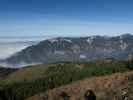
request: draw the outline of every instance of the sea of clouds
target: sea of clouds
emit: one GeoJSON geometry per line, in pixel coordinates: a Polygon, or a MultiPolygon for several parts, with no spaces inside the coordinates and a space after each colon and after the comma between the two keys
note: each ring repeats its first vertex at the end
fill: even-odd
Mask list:
{"type": "Polygon", "coordinates": [[[23,49],[24,49],[29,46],[33,44],[31,43],[26,42],[28,43],[18,43],[20,42],[16,43],[18,42],[14,43],[13,42],[11,43],[0,43],[0,59],[4,59],[9,57],[15,53],[21,51],[23,49]]]}
{"type": "Polygon", "coordinates": [[[1,60],[5,59],[18,52],[22,50],[23,49],[24,49],[29,46],[34,45],[45,39],[44,37],[0,37],[0,60],[1,60]]]}

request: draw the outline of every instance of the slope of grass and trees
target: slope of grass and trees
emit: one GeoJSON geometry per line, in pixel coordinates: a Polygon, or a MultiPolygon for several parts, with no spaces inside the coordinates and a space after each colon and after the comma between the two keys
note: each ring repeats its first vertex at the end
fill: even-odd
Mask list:
{"type": "Polygon", "coordinates": [[[133,61],[131,60],[129,61],[110,61],[112,62],[104,61],[85,62],[65,62],[50,64],[46,65],[44,64],[40,65],[30,66],[20,69],[11,74],[7,76],[4,80],[0,81],[0,100],[23,100],[29,97],[38,93],[43,92],[49,89],[51,89],[75,82],[75,81],[80,80],[91,77],[96,76],[100,76],[112,74],[118,72],[124,72],[128,71],[133,70],[133,61]]]}

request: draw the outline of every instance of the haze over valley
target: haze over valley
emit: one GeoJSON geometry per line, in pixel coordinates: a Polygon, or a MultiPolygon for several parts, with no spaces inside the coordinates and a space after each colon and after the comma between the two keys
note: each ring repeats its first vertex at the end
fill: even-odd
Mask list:
{"type": "Polygon", "coordinates": [[[19,36],[1,36],[0,39],[0,60],[1,60],[5,59],[9,57],[17,52],[22,51],[20,50],[24,49],[29,46],[34,45],[35,45],[40,42],[40,41],[46,39],[42,36],[43,37],[35,36],[26,37],[22,36],[21,37],[19,36]]]}

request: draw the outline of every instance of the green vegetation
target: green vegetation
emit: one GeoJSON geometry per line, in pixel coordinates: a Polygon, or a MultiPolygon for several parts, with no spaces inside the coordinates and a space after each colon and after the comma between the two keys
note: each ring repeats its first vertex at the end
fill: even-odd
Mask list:
{"type": "Polygon", "coordinates": [[[12,73],[13,72],[17,70],[18,69],[14,69],[8,68],[0,67],[0,80],[7,76],[7,75],[12,73]]]}
{"type": "Polygon", "coordinates": [[[33,95],[37,93],[46,91],[46,90],[61,86],[62,85],[68,84],[73,82],[79,80],[90,77],[94,76],[98,76],[110,74],[118,72],[123,72],[132,70],[133,63],[130,61],[114,61],[114,62],[107,63],[109,62],[81,62],[65,63],[59,63],[47,65],[38,65],[31,67],[27,67],[19,70],[13,73],[7,78],[3,81],[0,82],[2,82],[0,85],[0,100],[24,100],[24,99],[33,95]],[[35,75],[35,79],[34,77],[35,75]]]}
{"type": "Polygon", "coordinates": [[[129,60],[128,62],[127,60],[127,66],[131,71],[133,68],[133,60],[129,60]]]}

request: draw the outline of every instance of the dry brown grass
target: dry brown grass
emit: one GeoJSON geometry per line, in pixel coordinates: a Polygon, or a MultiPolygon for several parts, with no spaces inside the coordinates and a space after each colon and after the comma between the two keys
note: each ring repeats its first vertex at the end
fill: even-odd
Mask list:
{"type": "MultiPolygon", "coordinates": [[[[128,78],[129,76],[133,77],[133,71],[131,72],[122,73],[118,73],[111,75],[110,75],[99,77],[94,77],[90,78],[75,82],[69,85],[64,86],[50,90],[45,93],[42,93],[34,96],[26,100],[43,100],[43,96],[47,94],[49,98],[47,99],[50,100],[63,100],[60,98],[60,94],[63,90],[64,91],[69,95],[71,96],[70,100],[84,100],[83,96],[86,90],[88,89],[92,89],[96,95],[97,96],[97,100],[121,100],[122,94],[126,92],[127,93],[132,90],[133,90],[133,85],[130,85],[130,82],[131,84],[133,80],[128,81],[130,80],[128,78]]],[[[128,100],[133,100],[132,95],[131,95],[133,92],[128,94],[130,96],[128,100]]]]}

